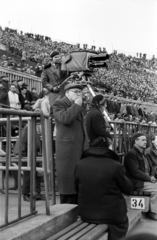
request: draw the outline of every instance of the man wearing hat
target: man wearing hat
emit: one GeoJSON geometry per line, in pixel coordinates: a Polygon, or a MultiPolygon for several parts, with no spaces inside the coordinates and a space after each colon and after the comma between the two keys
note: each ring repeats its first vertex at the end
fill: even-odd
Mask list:
{"type": "Polygon", "coordinates": [[[124,163],[126,170],[126,175],[129,177],[133,184],[134,190],[142,191],[147,192],[151,192],[150,201],[150,205],[148,214],[148,217],[154,220],[157,220],[157,184],[155,176],[155,172],[149,159],[149,158],[146,157],[145,152],[147,141],[146,137],[144,133],[134,133],[132,137],[132,142],[133,146],[130,151],[126,154],[125,158],[124,163]]]}
{"type": "Polygon", "coordinates": [[[107,127],[107,123],[105,121],[102,113],[104,109],[104,101],[103,96],[99,94],[94,97],[93,97],[91,106],[89,112],[87,113],[86,120],[86,124],[87,132],[90,142],[90,143],[98,137],[102,137],[106,139],[108,138],[112,139],[112,138],[109,132],[106,128],[107,127]]]}
{"type": "Polygon", "coordinates": [[[85,147],[85,141],[86,143],[83,113],[84,109],[82,105],[82,85],[74,83],[70,83],[65,86],[65,97],[56,100],[53,105],[53,114],[55,119],[56,127],[56,164],[57,176],[58,190],[60,194],[60,199],[61,203],[77,204],[77,195],[74,188],[74,171],[76,163],[80,160],[83,151],[85,147]]]}
{"type": "Polygon", "coordinates": [[[23,80],[21,78],[17,80],[17,93],[20,94],[21,93],[22,83],[23,85],[23,80]]]}
{"type": "Polygon", "coordinates": [[[64,87],[63,85],[60,89],[59,85],[67,78],[67,71],[61,71],[61,59],[58,51],[54,51],[50,54],[51,60],[51,62],[44,67],[43,71],[41,76],[42,80],[43,87],[46,87],[50,92],[50,105],[52,106],[55,100],[64,96],[64,87]]]}

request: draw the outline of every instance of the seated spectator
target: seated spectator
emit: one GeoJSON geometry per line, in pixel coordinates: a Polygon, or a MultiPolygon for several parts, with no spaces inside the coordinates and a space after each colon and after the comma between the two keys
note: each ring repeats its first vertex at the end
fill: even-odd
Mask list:
{"type": "Polygon", "coordinates": [[[124,162],[127,176],[130,178],[133,184],[134,190],[139,191],[151,192],[150,200],[150,204],[149,208],[148,217],[154,220],[157,220],[157,183],[156,181],[154,168],[153,168],[149,158],[146,157],[145,152],[147,141],[146,137],[144,133],[135,133],[132,137],[132,141],[133,145],[132,149],[126,154],[124,162]]]}
{"type": "Polygon", "coordinates": [[[43,111],[43,113],[45,117],[49,117],[50,115],[50,109],[49,94],[49,90],[45,88],[43,88],[44,96],[44,97],[37,100],[33,107],[33,109],[37,111],[38,109],[43,111]]]}
{"type": "Polygon", "coordinates": [[[35,76],[40,77],[41,77],[42,71],[42,67],[40,63],[38,63],[35,68],[35,76]]]}
{"type": "Polygon", "coordinates": [[[14,84],[11,84],[10,87],[10,89],[8,93],[10,107],[14,109],[20,109],[21,108],[18,94],[16,92],[16,88],[14,84]]]}
{"type": "Polygon", "coordinates": [[[21,105],[21,109],[24,109],[28,111],[31,111],[32,109],[31,105],[32,97],[29,96],[29,94],[27,94],[27,87],[25,86],[24,85],[21,89],[21,93],[19,94],[19,98],[21,105]]]}
{"type": "Polygon", "coordinates": [[[131,181],[125,176],[125,171],[123,166],[119,162],[119,158],[116,153],[109,149],[111,147],[108,140],[104,141],[102,137],[95,139],[89,149],[85,150],[82,157],[81,161],[77,163],[75,171],[75,189],[78,194],[78,208],[79,214],[82,220],[89,223],[98,224],[107,224],[109,228],[108,240],[115,240],[120,239],[126,235],[128,228],[128,224],[127,209],[125,201],[123,194],[131,194],[132,190],[133,190],[131,181]]]}
{"type": "Polygon", "coordinates": [[[36,101],[35,102],[39,99],[39,96],[35,87],[33,87],[31,93],[32,97],[32,101],[36,101]]]}

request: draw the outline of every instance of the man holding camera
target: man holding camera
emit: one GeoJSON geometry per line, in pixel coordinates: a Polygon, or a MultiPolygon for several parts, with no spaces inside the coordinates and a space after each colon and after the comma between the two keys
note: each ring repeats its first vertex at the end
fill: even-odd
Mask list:
{"type": "Polygon", "coordinates": [[[52,106],[54,102],[57,98],[62,98],[64,95],[64,86],[60,87],[59,86],[65,79],[67,76],[67,71],[62,71],[61,68],[61,57],[58,51],[54,51],[50,54],[51,60],[51,62],[44,67],[43,71],[41,76],[42,80],[43,87],[47,88],[50,92],[49,98],[50,102],[50,106],[52,106]]]}

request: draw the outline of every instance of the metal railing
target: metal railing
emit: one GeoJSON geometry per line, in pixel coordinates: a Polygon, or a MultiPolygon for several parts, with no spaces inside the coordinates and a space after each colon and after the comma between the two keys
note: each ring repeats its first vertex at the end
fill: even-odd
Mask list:
{"type": "Polygon", "coordinates": [[[13,70],[2,67],[0,67],[0,76],[4,75],[8,75],[6,76],[8,77],[10,84],[12,80],[17,80],[22,79],[24,83],[26,83],[28,85],[28,89],[31,90],[33,86],[34,87],[36,88],[38,93],[42,91],[42,83],[41,78],[31,75],[26,73],[20,72],[13,70]]]}
{"type": "Polygon", "coordinates": [[[111,134],[113,137],[113,150],[122,158],[121,161],[123,164],[123,158],[126,153],[131,149],[132,145],[132,135],[136,132],[140,132],[144,133],[147,137],[147,146],[151,145],[150,144],[150,136],[155,133],[157,132],[157,126],[154,126],[146,124],[139,124],[132,122],[120,122],[113,121],[109,122],[112,123],[114,127],[112,131],[111,130],[111,134]]]}
{"type": "Polygon", "coordinates": [[[5,171],[5,215],[4,224],[0,226],[1,229],[6,226],[21,220],[22,219],[37,213],[36,208],[35,194],[36,190],[36,171],[40,171],[44,172],[45,199],[46,215],[50,215],[49,198],[48,186],[49,174],[50,176],[50,181],[52,188],[52,204],[55,204],[55,194],[53,189],[55,189],[54,184],[54,177],[53,175],[54,171],[52,143],[52,123],[51,119],[45,119],[42,112],[34,112],[8,109],[0,108],[0,114],[4,114],[7,115],[7,118],[0,118],[0,124],[6,124],[7,128],[6,145],[6,149],[5,166],[0,166],[0,171],[5,171]],[[28,143],[27,166],[22,166],[22,161],[21,146],[19,143],[18,156],[18,166],[11,166],[12,161],[11,160],[12,156],[11,155],[11,126],[12,122],[14,123],[18,121],[19,133],[19,141],[21,144],[22,136],[22,121],[28,121],[28,143]],[[8,217],[9,213],[9,170],[14,171],[18,171],[18,218],[11,221],[10,222],[8,217]],[[30,213],[24,216],[21,215],[21,171],[30,171],[30,213]],[[42,167],[36,167],[37,156],[36,155],[36,122],[40,119],[41,128],[42,148],[42,167]],[[11,116],[19,116],[15,118],[11,116]]]}

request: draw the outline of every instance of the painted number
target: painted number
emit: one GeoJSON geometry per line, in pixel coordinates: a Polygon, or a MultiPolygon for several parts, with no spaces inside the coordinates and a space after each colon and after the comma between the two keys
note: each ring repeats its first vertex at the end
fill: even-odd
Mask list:
{"type": "Polygon", "coordinates": [[[131,198],[131,208],[134,209],[145,209],[145,199],[143,198],[131,198]]]}

